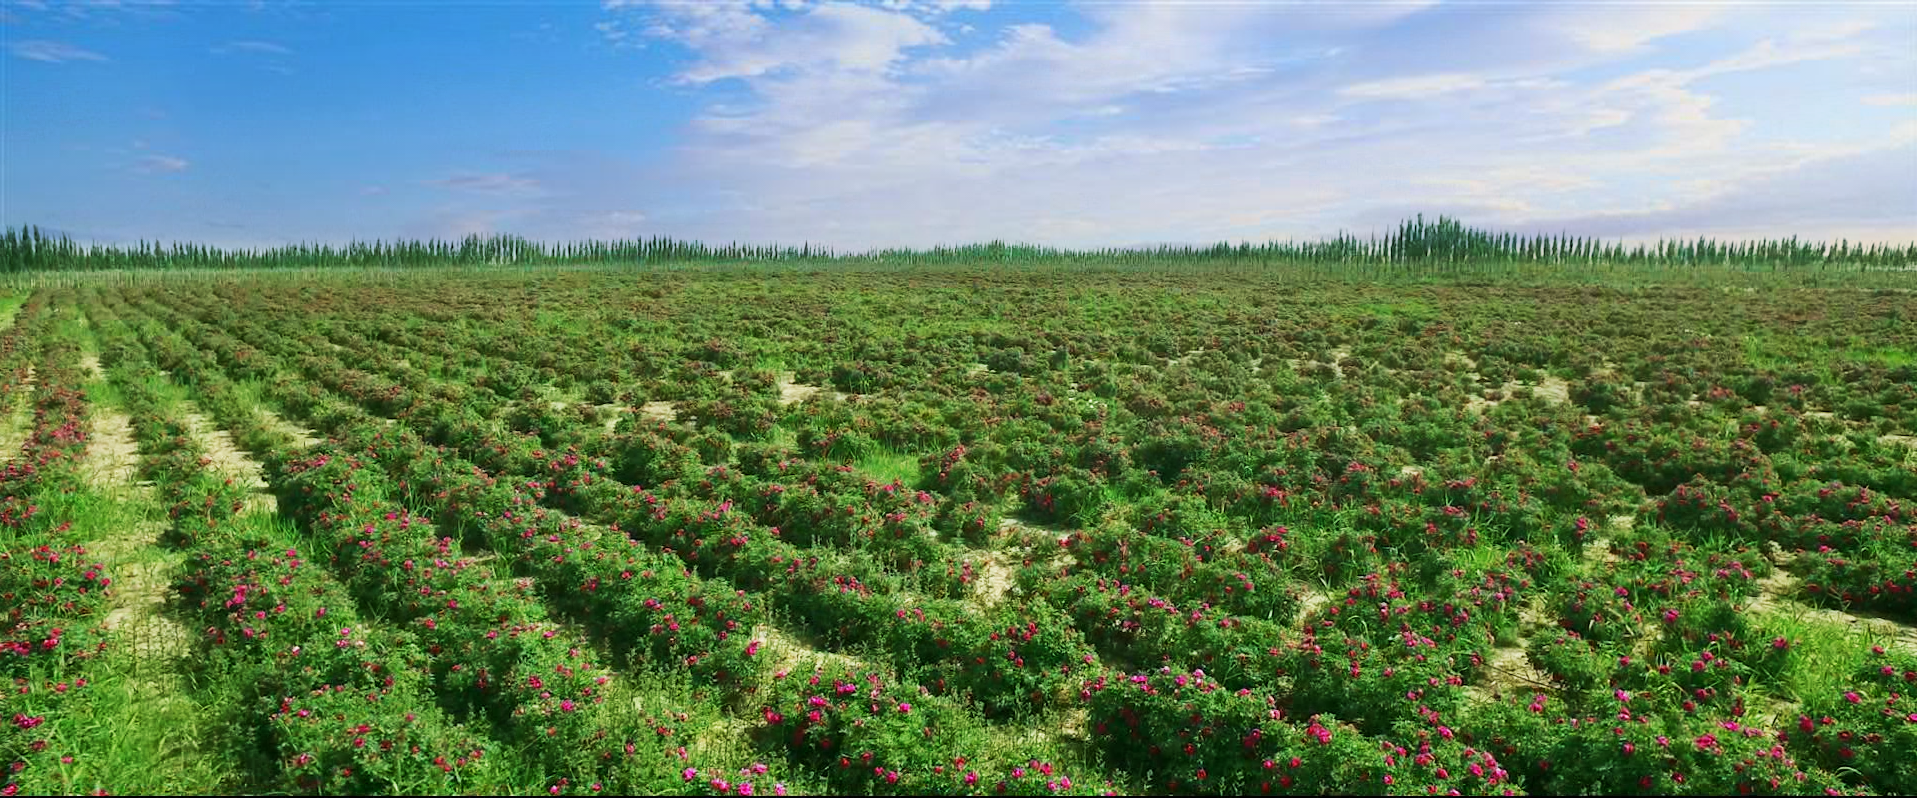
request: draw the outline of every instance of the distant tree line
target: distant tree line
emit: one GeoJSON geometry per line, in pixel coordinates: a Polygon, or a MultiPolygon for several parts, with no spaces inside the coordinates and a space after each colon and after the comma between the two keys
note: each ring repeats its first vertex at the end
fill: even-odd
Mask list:
{"type": "Polygon", "coordinates": [[[132,245],[81,244],[64,235],[48,235],[37,227],[9,228],[0,236],[0,273],[121,270],[373,268],[562,264],[881,261],[914,263],[997,262],[1039,265],[1087,261],[1223,260],[1301,264],[1422,265],[1470,262],[1565,265],[1807,267],[1832,264],[1853,267],[1903,267],[1917,262],[1917,243],[1901,245],[1806,242],[1796,238],[1720,242],[1706,238],[1630,244],[1564,234],[1527,236],[1471,228],[1445,216],[1428,222],[1420,214],[1383,237],[1344,235],[1318,241],[1073,249],[994,242],[962,246],[841,252],[815,245],[718,245],[660,237],[627,240],[542,243],[511,235],[471,236],[459,240],[379,241],[230,249],[187,243],[138,242],[132,245]]]}

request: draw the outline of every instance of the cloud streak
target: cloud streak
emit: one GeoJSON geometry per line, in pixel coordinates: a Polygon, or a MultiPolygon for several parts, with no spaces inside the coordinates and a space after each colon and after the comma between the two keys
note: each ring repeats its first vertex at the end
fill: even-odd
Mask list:
{"type": "Polygon", "coordinates": [[[539,193],[542,187],[540,181],[533,177],[502,173],[461,173],[446,178],[424,181],[424,185],[463,193],[496,196],[529,196],[539,193]]]}
{"type": "Polygon", "coordinates": [[[190,165],[189,161],[181,157],[161,154],[154,154],[141,157],[135,165],[135,170],[145,174],[172,174],[186,171],[190,165]]]}
{"type": "Polygon", "coordinates": [[[104,62],[109,60],[106,55],[63,42],[44,40],[26,40],[12,43],[8,48],[15,56],[23,59],[48,63],[65,63],[77,61],[104,62]]]}
{"type": "Polygon", "coordinates": [[[255,54],[279,56],[290,56],[294,54],[293,50],[283,45],[268,41],[245,40],[228,42],[211,48],[210,52],[216,55],[241,54],[255,54]]]}

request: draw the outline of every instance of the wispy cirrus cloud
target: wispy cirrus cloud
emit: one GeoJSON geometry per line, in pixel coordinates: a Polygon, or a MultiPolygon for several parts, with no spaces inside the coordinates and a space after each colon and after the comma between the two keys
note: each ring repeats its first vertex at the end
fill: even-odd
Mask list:
{"type": "Polygon", "coordinates": [[[256,54],[278,56],[290,56],[294,54],[293,50],[283,45],[269,41],[247,40],[227,42],[213,47],[209,51],[216,55],[243,54],[256,54]]]}
{"type": "Polygon", "coordinates": [[[134,170],[146,174],[169,174],[183,172],[189,168],[190,162],[186,159],[177,156],[161,154],[152,154],[143,156],[135,163],[134,170]]]}
{"type": "Polygon", "coordinates": [[[534,177],[504,173],[460,173],[444,178],[424,181],[424,185],[466,193],[497,196],[527,196],[539,193],[543,189],[540,181],[534,177]]]}
{"type": "Polygon", "coordinates": [[[64,63],[78,61],[105,62],[109,60],[106,55],[64,42],[45,40],[27,40],[12,43],[7,47],[15,56],[24,59],[49,63],[64,63]]]}

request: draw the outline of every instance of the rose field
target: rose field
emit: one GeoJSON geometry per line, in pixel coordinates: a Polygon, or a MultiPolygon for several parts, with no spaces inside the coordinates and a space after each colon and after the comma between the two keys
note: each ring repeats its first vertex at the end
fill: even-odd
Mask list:
{"type": "Polygon", "coordinates": [[[1917,302],[1909,274],[1756,269],[1713,276],[1585,271],[1562,277],[1438,267],[1413,280],[1381,264],[1361,279],[1260,266],[1031,268],[952,255],[920,269],[841,266],[267,270],[49,276],[0,291],[0,544],[2,794],[1912,794],[1917,788],[1917,302]]]}

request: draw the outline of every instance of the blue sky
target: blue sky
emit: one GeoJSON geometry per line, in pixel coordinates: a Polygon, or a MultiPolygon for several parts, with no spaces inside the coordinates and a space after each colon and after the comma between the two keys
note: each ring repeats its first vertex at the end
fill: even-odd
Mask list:
{"type": "Polygon", "coordinates": [[[1917,3],[1517,2],[1019,2],[984,0],[689,2],[180,2],[0,0],[0,225],[37,224],[96,241],[187,240],[233,245],[508,232],[546,240],[664,235],[713,241],[814,242],[849,248],[1007,240],[1074,246],[1296,238],[1387,229],[1409,213],[1449,213],[1475,225],[1632,239],[1696,235],[1917,242],[1917,3]]]}

